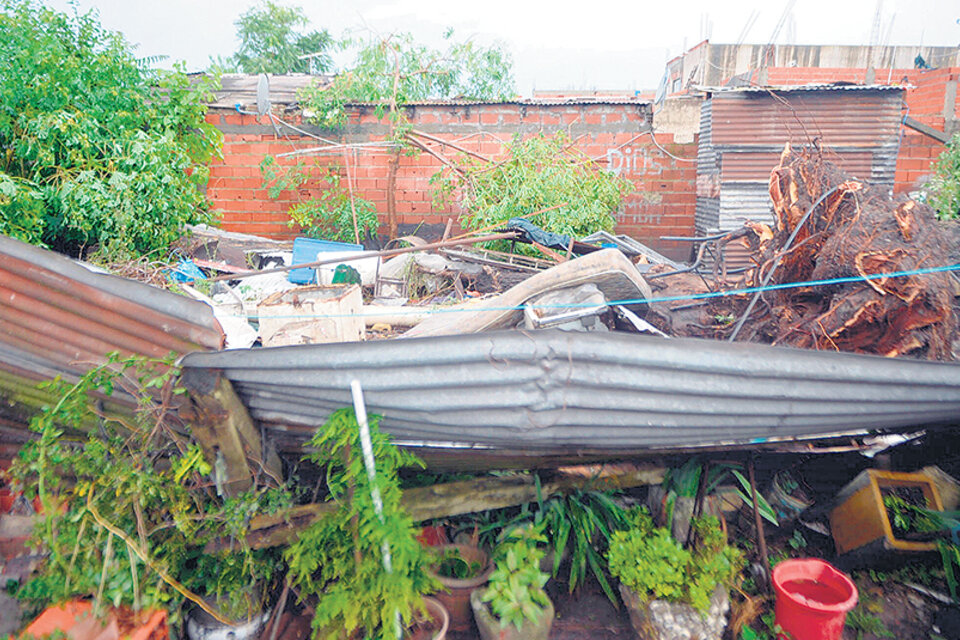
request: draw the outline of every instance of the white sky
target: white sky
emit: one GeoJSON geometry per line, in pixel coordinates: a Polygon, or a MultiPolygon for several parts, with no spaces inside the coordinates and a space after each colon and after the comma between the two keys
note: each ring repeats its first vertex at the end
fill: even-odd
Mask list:
{"type": "MultiPolygon", "coordinates": [[[[524,1],[520,0],[278,0],[282,4],[302,5],[316,28],[326,28],[336,37],[348,29],[370,29],[376,32],[410,31],[421,41],[437,45],[445,28],[453,27],[458,37],[471,37],[483,42],[501,41],[514,57],[517,87],[524,96],[534,89],[654,89],[661,78],[665,61],[708,36],[715,43],[736,43],[752,15],[757,15],[743,41],[749,43],[768,43],[790,0],[659,0],[579,0],[524,1]]],[[[46,5],[62,10],[97,8],[106,27],[123,33],[142,56],[166,55],[185,61],[191,71],[204,69],[212,56],[232,54],[236,46],[234,22],[255,0],[47,0],[46,5]]],[[[950,0],[794,0],[776,42],[800,44],[869,44],[878,3],[881,10],[880,40],[891,44],[960,45],[960,2],[950,0]]]]}

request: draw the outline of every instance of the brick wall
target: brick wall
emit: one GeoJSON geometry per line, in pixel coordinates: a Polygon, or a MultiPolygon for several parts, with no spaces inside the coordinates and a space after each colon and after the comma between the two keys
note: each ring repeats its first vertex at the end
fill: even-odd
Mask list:
{"type": "MultiPolygon", "coordinates": [[[[686,258],[687,245],[659,241],[661,235],[693,235],[694,225],[696,163],[677,161],[655,145],[648,134],[650,117],[648,105],[641,103],[600,103],[549,105],[524,103],[480,105],[430,105],[410,107],[408,115],[415,129],[491,158],[500,155],[503,143],[515,135],[532,136],[541,131],[550,134],[563,128],[569,132],[577,148],[597,160],[603,167],[633,182],[637,188],[617,213],[617,232],[626,233],[678,258],[686,258]]],[[[222,109],[211,109],[206,119],[224,132],[224,159],[213,164],[207,193],[225,229],[287,239],[297,232],[287,226],[287,209],[296,201],[319,195],[316,189],[304,189],[297,193],[285,192],[275,201],[267,196],[259,166],[265,156],[318,146],[318,141],[282,127],[279,136],[269,120],[222,109]]],[[[460,212],[458,206],[436,207],[429,179],[442,167],[441,162],[425,152],[415,156],[400,155],[395,181],[396,214],[403,230],[419,226],[424,235],[435,235],[450,216],[456,219],[460,212]]],[[[356,195],[372,201],[386,222],[391,152],[385,149],[368,148],[317,156],[320,164],[349,168],[356,195]]],[[[370,109],[353,108],[342,138],[355,144],[382,141],[389,129],[370,109]]],[[[696,144],[674,145],[672,135],[657,134],[657,142],[672,155],[693,160],[696,156],[696,144]]],[[[317,131],[296,117],[286,118],[292,124],[330,139],[330,132],[317,131]]],[[[430,147],[453,159],[459,152],[434,144],[430,147]]],[[[285,158],[281,164],[294,164],[295,158],[285,158]]]]}
{"type": "MultiPolygon", "coordinates": [[[[940,69],[875,69],[873,82],[882,84],[893,83],[910,85],[905,94],[904,114],[924,124],[949,134],[957,130],[957,122],[960,118],[960,102],[956,97],[960,67],[940,69]]],[[[927,179],[937,158],[944,151],[944,145],[935,139],[902,125],[900,146],[895,177],[895,192],[907,192],[917,188],[927,179]]],[[[845,82],[866,83],[868,70],[848,68],[773,67],[766,70],[767,76],[766,85],[799,85],[811,83],[845,82]]],[[[759,72],[753,71],[752,82],[758,82],[759,72]]]]}

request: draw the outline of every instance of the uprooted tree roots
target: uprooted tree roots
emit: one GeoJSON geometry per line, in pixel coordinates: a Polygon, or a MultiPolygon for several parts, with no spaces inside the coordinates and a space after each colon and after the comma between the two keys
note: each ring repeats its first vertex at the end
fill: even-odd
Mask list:
{"type": "MultiPolygon", "coordinates": [[[[774,229],[751,222],[748,240],[757,265],[745,286],[759,286],[780,258],[768,285],[824,280],[927,269],[952,264],[944,230],[929,207],[901,196],[892,199],[885,190],[849,177],[815,151],[793,151],[788,144],[770,178],[770,191],[775,214],[774,229]],[[809,209],[835,186],[837,190],[824,198],[799,229],[789,247],[788,240],[809,209]]],[[[824,350],[835,350],[952,361],[952,343],[957,337],[957,322],[953,306],[955,287],[951,274],[941,272],[764,291],[736,339],[824,350]]],[[[745,311],[750,296],[738,297],[732,312],[738,317],[745,311]]],[[[720,305],[731,308],[729,298],[704,310],[715,316],[720,305]]],[[[730,331],[722,327],[713,336],[723,339],[730,331]]]]}

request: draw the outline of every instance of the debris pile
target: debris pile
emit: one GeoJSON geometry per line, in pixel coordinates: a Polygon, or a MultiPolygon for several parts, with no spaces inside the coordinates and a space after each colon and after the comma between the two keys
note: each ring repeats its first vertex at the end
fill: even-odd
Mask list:
{"type": "MultiPolygon", "coordinates": [[[[891,197],[886,190],[850,177],[822,157],[821,151],[796,151],[787,146],[770,177],[770,192],[775,216],[774,227],[749,222],[738,240],[749,249],[755,266],[738,286],[766,289],[749,295],[715,299],[698,308],[680,303],[653,305],[652,319],[662,328],[678,335],[760,342],[811,349],[843,351],[936,360],[953,360],[953,343],[957,338],[957,321],[954,309],[955,281],[948,272],[912,273],[953,264],[946,234],[930,208],[903,196],[891,197]],[[749,313],[741,328],[731,321],[749,313]],[[874,276],[906,272],[913,274],[891,277],[874,276]],[[792,286],[804,282],[822,283],[809,286],[792,286]],[[758,298],[751,309],[751,297],[758,298]]],[[[689,274],[651,281],[661,297],[687,291],[699,293],[710,289],[689,274]]]]}
{"type": "MultiPolygon", "coordinates": [[[[849,178],[815,152],[793,152],[788,145],[771,175],[770,192],[776,217],[776,232],[762,244],[758,281],[780,255],[779,269],[772,275],[772,284],[838,279],[884,273],[911,272],[950,264],[949,251],[932,209],[903,196],[893,200],[884,190],[849,178]],[[813,210],[806,224],[796,229],[811,206],[813,210]],[[786,243],[795,230],[793,244],[786,243]]],[[[770,331],[775,343],[800,347],[949,360],[958,327],[953,309],[954,284],[948,272],[862,280],[812,288],[780,289],[769,295],[769,323],[760,331],[770,331]]]]}

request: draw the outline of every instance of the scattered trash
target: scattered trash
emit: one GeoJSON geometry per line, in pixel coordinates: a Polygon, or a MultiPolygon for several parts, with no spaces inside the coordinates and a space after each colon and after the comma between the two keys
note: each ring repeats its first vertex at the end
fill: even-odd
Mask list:
{"type": "MultiPolygon", "coordinates": [[[[318,253],[333,253],[333,257],[341,257],[346,253],[353,253],[365,251],[363,245],[302,237],[297,237],[293,243],[292,261],[290,264],[302,264],[325,259],[326,255],[318,257],[318,253]]],[[[302,267],[290,271],[287,277],[291,283],[303,285],[314,284],[316,280],[316,274],[314,269],[302,267]]]]}
{"type": "Polygon", "coordinates": [[[600,317],[609,310],[605,298],[595,284],[590,283],[579,286],[556,290],[531,299],[524,307],[524,326],[528,329],[536,329],[555,328],[563,330],[588,331],[605,331],[609,330],[600,317]]]}
{"type": "Polygon", "coordinates": [[[185,283],[206,279],[206,276],[192,260],[183,260],[173,269],[169,269],[168,276],[172,282],[185,283]]]}
{"type": "Polygon", "coordinates": [[[562,263],[548,270],[536,274],[497,296],[467,303],[460,309],[469,309],[469,312],[440,314],[429,317],[402,337],[420,337],[479,332],[499,328],[515,327],[521,320],[523,305],[538,295],[587,283],[594,283],[608,301],[631,300],[643,301],[651,296],[650,288],[636,268],[622,253],[615,249],[602,249],[586,256],[562,263]]]}
{"type": "Polygon", "coordinates": [[[300,287],[292,291],[279,292],[266,298],[257,307],[262,343],[264,347],[338,342],[356,342],[364,339],[364,323],[360,314],[362,303],[360,286],[346,285],[300,287]]]}

